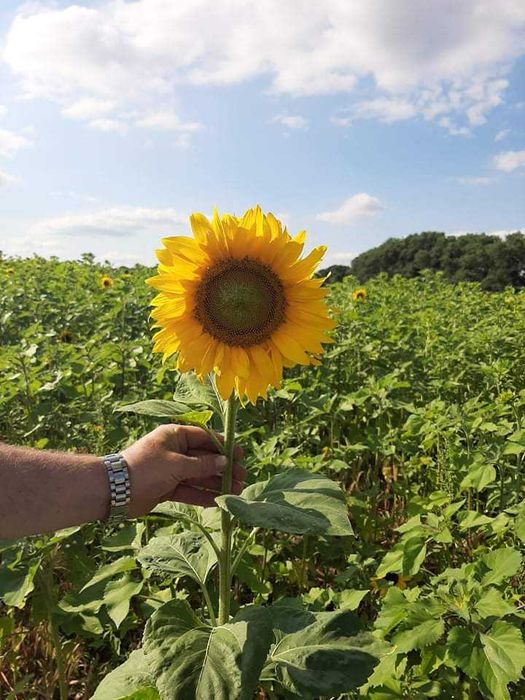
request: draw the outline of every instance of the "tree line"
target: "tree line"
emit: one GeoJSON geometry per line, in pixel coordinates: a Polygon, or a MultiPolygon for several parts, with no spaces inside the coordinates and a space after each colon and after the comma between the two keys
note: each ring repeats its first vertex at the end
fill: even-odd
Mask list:
{"type": "Polygon", "coordinates": [[[330,281],[335,282],[350,274],[363,283],[370,278],[380,273],[391,275],[399,274],[405,277],[415,277],[424,270],[441,271],[452,282],[470,281],[479,282],[482,288],[489,291],[499,291],[509,286],[520,288],[525,286],[525,236],[520,232],[512,233],[503,238],[495,235],[475,234],[453,236],[440,232],[424,232],[401,238],[390,238],[380,245],[356,256],[350,266],[334,265],[321,271],[320,275],[330,274],[330,281]]]}

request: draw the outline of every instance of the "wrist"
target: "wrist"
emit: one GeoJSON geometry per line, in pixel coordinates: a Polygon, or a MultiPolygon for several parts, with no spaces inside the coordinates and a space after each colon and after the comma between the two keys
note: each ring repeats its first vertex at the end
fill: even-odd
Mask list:
{"type": "Polygon", "coordinates": [[[131,498],[131,485],[127,462],[122,453],[112,453],[101,457],[106,471],[110,500],[110,506],[107,521],[111,524],[115,524],[129,517],[129,506],[131,498]]]}

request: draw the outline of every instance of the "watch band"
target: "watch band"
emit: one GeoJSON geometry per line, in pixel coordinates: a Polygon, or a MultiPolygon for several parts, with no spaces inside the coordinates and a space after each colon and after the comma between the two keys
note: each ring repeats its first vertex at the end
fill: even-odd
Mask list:
{"type": "Polygon", "coordinates": [[[129,478],[128,466],[123,456],[119,453],[104,455],[102,459],[107,471],[111,497],[110,511],[107,522],[115,524],[127,518],[128,510],[128,505],[130,501],[130,490],[131,486],[129,478]]]}

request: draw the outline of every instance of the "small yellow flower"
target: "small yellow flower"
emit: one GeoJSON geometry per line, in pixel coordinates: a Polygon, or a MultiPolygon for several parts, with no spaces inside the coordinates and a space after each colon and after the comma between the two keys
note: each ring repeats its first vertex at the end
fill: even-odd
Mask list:
{"type": "Polygon", "coordinates": [[[65,343],[72,343],[73,339],[73,337],[70,331],[66,329],[65,329],[60,333],[59,338],[60,342],[65,343]]]}
{"type": "Polygon", "coordinates": [[[406,589],[410,580],[410,577],[405,577],[395,572],[389,572],[382,577],[372,577],[370,580],[370,588],[379,592],[379,596],[383,597],[387,592],[390,587],[396,587],[401,590],[406,589]]]}
{"type": "Polygon", "coordinates": [[[352,296],[353,301],[358,302],[363,302],[366,300],[367,296],[367,292],[365,288],[358,288],[353,291],[352,296]]]}
{"type": "Polygon", "coordinates": [[[113,286],[114,283],[112,278],[106,275],[105,275],[100,278],[100,283],[101,287],[105,288],[109,288],[113,286]]]}
{"type": "Polygon", "coordinates": [[[12,276],[15,272],[15,269],[11,267],[7,267],[5,271],[8,276],[12,276]]]}

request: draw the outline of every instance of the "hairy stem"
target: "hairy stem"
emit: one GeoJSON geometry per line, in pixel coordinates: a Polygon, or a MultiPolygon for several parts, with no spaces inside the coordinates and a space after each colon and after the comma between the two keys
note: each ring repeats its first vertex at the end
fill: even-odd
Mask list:
{"type": "MultiPolygon", "coordinates": [[[[228,511],[222,510],[221,515],[221,549],[219,561],[219,612],[218,621],[220,625],[227,623],[230,617],[231,576],[232,519],[228,511]]],[[[227,464],[224,471],[222,483],[222,494],[231,494],[235,439],[235,422],[238,405],[236,397],[232,395],[226,404],[225,417],[225,434],[224,451],[227,458],[227,464]]]]}
{"type": "Polygon", "coordinates": [[[48,621],[48,628],[51,642],[54,648],[59,685],[60,700],[68,700],[68,695],[65,656],[58,628],[55,621],[54,614],[54,608],[55,604],[54,595],[54,585],[52,567],[52,562],[46,562],[39,573],[38,578],[45,605],[48,621]]]}

